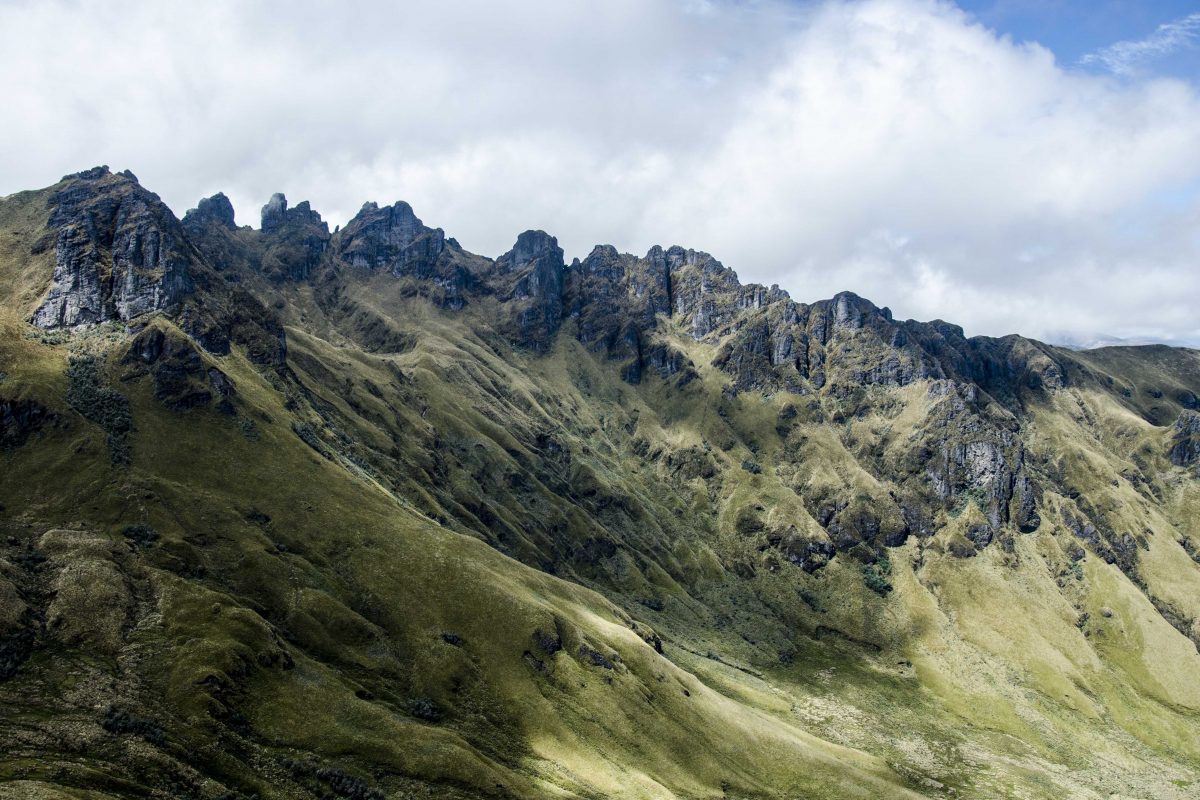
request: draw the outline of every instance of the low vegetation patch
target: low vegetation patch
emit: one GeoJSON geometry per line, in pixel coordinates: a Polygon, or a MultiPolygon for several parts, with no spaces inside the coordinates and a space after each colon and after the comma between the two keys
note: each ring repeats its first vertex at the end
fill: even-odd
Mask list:
{"type": "Polygon", "coordinates": [[[152,744],[161,745],[165,743],[165,733],[159,725],[151,720],[139,717],[127,711],[110,707],[100,724],[109,733],[120,735],[135,735],[152,744]]]}
{"type": "Polygon", "coordinates": [[[118,465],[129,465],[131,455],[128,438],[133,426],[129,402],[125,396],[106,384],[103,368],[103,362],[92,355],[81,355],[71,359],[67,370],[68,386],[66,394],[67,403],[86,419],[100,426],[105,432],[112,462],[118,465]]]}
{"type": "Polygon", "coordinates": [[[892,570],[890,560],[883,558],[872,564],[864,564],[862,570],[864,584],[867,588],[881,596],[885,596],[893,590],[893,586],[888,579],[892,570]]]}

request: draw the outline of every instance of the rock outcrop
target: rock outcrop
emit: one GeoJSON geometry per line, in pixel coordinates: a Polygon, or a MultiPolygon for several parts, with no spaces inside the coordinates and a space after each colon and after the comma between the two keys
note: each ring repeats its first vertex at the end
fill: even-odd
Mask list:
{"type": "Polygon", "coordinates": [[[610,358],[626,362],[621,374],[630,383],[639,383],[646,369],[654,369],[665,379],[684,369],[687,360],[650,336],[660,315],[670,316],[672,312],[672,267],[683,263],[688,253],[677,247],[665,252],[659,247],[652,248],[644,259],[619,253],[610,244],[595,247],[587,258],[572,265],[568,273],[568,307],[570,316],[577,321],[577,335],[580,341],[594,351],[604,353],[610,358]]]}
{"type": "Polygon", "coordinates": [[[496,277],[495,281],[501,300],[510,306],[508,328],[519,344],[538,350],[545,350],[561,325],[564,307],[564,265],[563,252],[555,238],[539,230],[529,230],[520,234],[513,248],[495,261],[496,277]]]}
{"type": "Polygon", "coordinates": [[[143,189],[131,173],[112,174],[105,166],[64,177],[65,185],[52,196],[48,236],[53,236],[55,263],[50,291],[32,317],[32,324],[42,328],[72,328],[114,320],[128,321],[150,312],[175,308],[194,288],[189,266],[194,256],[180,223],[156,195],[143,189]]]}
{"type": "Polygon", "coordinates": [[[218,411],[232,415],[234,389],[227,376],[214,366],[206,365],[200,351],[190,340],[175,333],[166,333],[160,328],[150,327],[138,334],[133,340],[123,361],[126,366],[125,379],[135,378],[147,373],[152,377],[155,397],[167,407],[179,411],[211,404],[216,398],[218,411]]]}
{"type": "Polygon", "coordinates": [[[285,195],[276,192],[261,210],[261,228],[265,246],[261,261],[261,270],[269,278],[276,281],[298,281],[307,279],[320,262],[331,238],[328,226],[306,200],[289,209],[285,195]]]}
{"type": "Polygon", "coordinates": [[[340,233],[335,243],[336,255],[355,268],[386,271],[397,277],[432,277],[439,257],[447,247],[443,230],[427,228],[416,216],[408,203],[400,202],[381,208],[374,202],[365,203],[359,212],[340,233]]]}
{"type": "Polygon", "coordinates": [[[1191,466],[1200,461],[1200,414],[1194,411],[1186,410],[1180,414],[1174,426],[1170,449],[1168,455],[1171,462],[1177,466],[1191,466]]]}
{"type": "Polygon", "coordinates": [[[678,247],[653,247],[642,257],[620,253],[610,245],[599,245],[585,258],[566,265],[556,238],[540,230],[522,232],[511,250],[492,261],[468,254],[440,229],[426,226],[407,203],[367,204],[334,236],[306,202],[289,209],[286,198],[278,193],[263,207],[261,231],[235,235],[228,200],[218,195],[203,201],[184,221],[204,255],[220,269],[239,258],[274,280],[307,281],[323,263],[333,269],[321,279],[326,303],[344,304],[336,275],[346,269],[395,277],[406,294],[419,295],[450,311],[459,311],[476,299],[491,296],[501,305],[496,325],[516,346],[543,353],[566,322],[574,322],[573,334],[587,347],[621,363],[624,380],[638,384],[648,371],[686,384],[697,374],[685,356],[666,345],[657,331],[660,318],[668,318],[691,337],[718,345],[714,365],[732,377],[732,391],[787,391],[804,394],[826,391],[845,398],[872,386],[904,386],[920,380],[946,380],[975,386],[1009,407],[1026,391],[1052,391],[1065,385],[1068,371],[1052,349],[1019,337],[967,339],[960,327],[943,322],[897,321],[890,311],[850,292],[810,304],[795,302],[780,287],[741,283],[734,272],[707,253],[678,247]]]}
{"type": "Polygon", "coordinates": [[[213,196],[200,200],[196,208],[187,211],[182,222],[188,230],[207,224],[215,224],[231,230],[236,229],[235,212],[229,199],[222,193],[219,192],[213,196]]]}
{"type": "Polygon", "coordinates": [[[440,307],[457,312],[467,304],[467,295],[477,287],[473,274],[464,263],[464,253],[455,241],[447,239],[442,229],[426,227],[406,202],[381,207],[372,201],[364,205],[356,216],[332,238],[331,246],[332,262],[354,270],[372,273],[385,273],[405,282],[406,291],[423,296],[440,307]]]}
{"type": "Polygon", "coordinates": [[[24,399],[11,400],[0,397],[0,450],[23,445],[29,438],[53,420],[53,414],[36,401],[24,399]]]}

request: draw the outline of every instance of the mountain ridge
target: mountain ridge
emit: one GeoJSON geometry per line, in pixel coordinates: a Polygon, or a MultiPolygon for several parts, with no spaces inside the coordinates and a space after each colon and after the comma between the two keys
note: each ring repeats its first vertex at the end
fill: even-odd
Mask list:
{"type": "Polygon", "coordinates": [[[16,746],[0,760],[0,795],[26,796],[347,797],[598,797],[1099,797],[1116,793],[1184,798],[1200,784],[1196,676],[1200,671],[1200,481],[1200,359],[1195,351],[1158,347],[1074,353],[1020,337],[970,337],[949,323],[901,321],[851,292],[807,305],[774,288],[743,284],[711,255],[672,247],[634,256],[603,245],[568,265],[552,235],[529,230],[495,260],[471,254],[404,204],[368,205],[333,233],[310,206],[272,197],[261,229],[236,226],[231,205],[215,194],[179,219],[129,174],[96,169],[0,202],[0,511],[0,724],[16,746]]]}
{"type": "MultiPolygon", "coordinates": [[[[440,303],[459,311],[468,281],[495,278],[486,270],[464,271],[460,265],[442,265],[454,274],[437,273],[439,258],[448,250],[491,264],[501,274],[538,267],[509,287],[476,285],[481,289],[538,306],[522,310],[516,331],[518,343],[542,348],[566,315],[577,318],[594,298],[581,284],[590,280],[602,296],[613,287],[594,285],[596,281],[629,281],[628,291],[645,304],[642,327],[652,327],[654,313],[691,316],[692,336],[699,339],[717,331],[732,333],[729,323],[737,311],[783,303],[792,305],[779,314],[783,325],[793,324],[811,308],[819,315],[807,333],[826,340],[830,325],[859,326],[880,320],[922,335],[949,341],[952,347],[992,344],[1016,338],[1041,346],[1020,336],[966,338],[961,327],[941,320],[895,322],[890,312],[849,291],[812,303],[797,303],[779,287],[740,283],[735,272],[704,252],[677,247],[653,246],[643,258],[619,253],[610,245],[596,245],[586,258],[566,264],[556,239],[543,231],[527,231],[519,235],[514,249],[494,259],[469,254],[439,228],[427,228],[403,200],[382,208],[370,201],[335,235],[306,201],[292,208],[278,192],[263,209],[259,235],[285,240],[279,245],[298,249],[281,257],[289,260],[281,273],[270,263],[259,265],[268,276],[306,280],[329,247],[337,260],[360,269],[386,269],[396,277],[414,276],[431,279],[448,292],[440,303]],[[671,275],[685,266],[700,266],[698,279],[675,288],[671,275]],[[542,316],[541,329],[532,321],[542,316]]],[[[184,214],[183,228],[200,237],[210,222],[223,232],[236,231],[230,203],[220,192],[184,214]]],[[[64,181],[95,181],[106,177],[139,185],[130,171],[114,174],[103,166],[64,177],[64,181]]],[[[43,328],[69,327],[78,320],[45,316],[56,300],[52,295],[39,310],[35,324],[43,328]]],[[[181,286],[162,292],[162,298],[141,298],[145,309],[169,306],[188,290],[181,286]]],[[[768,359],[774,367],[791,356],[792,341],[773,340],[768,359]]],[[[159,203],[155,213],[173,214],[151,192],[139,200],[159,203]]],[[[615,333],[607,331],[583,334],[593,341],[615,333]]],[[[938,363],[921,369],[946,372],[947,364],[938,363]]],[[[617,332],[616,338],[637,336],[633,330],[617,332]]],[[[269,251],[263,256],[269,263],[281,255],[269,251]]],[[[906,381],[910,376],[873,376],[906,381]]],[[[630,377],[640,375],[640,365],[634,365],[630,377]]],[[[636,342],[622,343],[636,353],[636,342]]],[[[126,291],[138,294],[138,287],[127,287],[126,291]]],[[[620,343],[604,340],[610,348],[620,343]]],[[[796,363],[802,373],[809,367],[796,363]]]]}

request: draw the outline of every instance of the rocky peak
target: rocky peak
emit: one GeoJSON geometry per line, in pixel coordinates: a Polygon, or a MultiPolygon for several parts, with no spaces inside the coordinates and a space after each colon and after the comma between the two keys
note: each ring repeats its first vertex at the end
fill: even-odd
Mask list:
{"type": "Polygon", "coordinates": [[[853,330],[863,327],[865,317],[878,311],[874,305],[850,292],[843,292],[838,294],[832,299],[833,311],[833,322],[835,326],[853,330]]]}
{"type": "Polygon", "coordinates": [[[604,273],[610,280],[615,280],[624,275],[627,263],[634,258],[626,254],[620,254],[613,245],[603,244],[595,246],[590,254],[581,261],[573,262],[572,268],[580,270],[587,274],[599,274],[604,273]]]}
{"type": "Polygon", "coordinates": [[[509,326],[515,338],[520,344],[540,350],[547,348],[552,338],[558,330],[564,315],[566,275],[563,253],[555,238],[541,230],[530,230],[521,233],[513,247],[495,261],[495,287],[501,300],[511,304],[511,316],[509,326]]]}
{"type": "Polygon", "coordinates": [[[660,316],[675,317],[690,336],[719,346],[714,364],[731,375],[736,389],[852,392],[865,385],[902,385],[924,378],[969,381],[1007,402],[1023,387],[1055,389],[1066,381],[1065,368],[1054,353],[1029,342],[966,339],[961,328],[942,322],[896,322],[890,312],[849,291],[810,305],[794,303],[779,287],[740,283],[737,274],[707,253],[678,246],[654,246],[641,258],[602,244],[567,268],[556,238],[539,229],[522,232],[508,252],[491,262],[464,252],[439,229],[426,226],[408,203],[368,204],[335,236],[306,201],[292,208],[280,192],[263,207],[261,233],[237,232],[231,204],[222,193],[203,200],[186,217],[186,232],[155,196],[140,187],[130,172],[115,175],[99,167],[69,176],[53,199],[52,229],[57,237],[55,287],[33,319],[45,328],[126,318],[174,303],[192,287],[187,265],[198,247],[206,262],[225,272],[245,263],[276,280],[307,280],[321,262],[391,275],[412,281],[409,290],[451,310],[461,309],[474,297],[493,296],[499,303],[499,325],[517,345],[546,350],[567,316],[577,321],[573,333],[588,347],[625,362],[622,374],[636,382],[648,366],[666,377],[686,367],[686,358],[665,348],[655,333],[660,316]]]}
{"type": "Polygon", "coordinates": [[[261,220],[261,232],[267,239],[267,245],[262,262],[262,271],[274,280],[302,280],[307,278],[320,261],[331,238],[327,223],[322,220],[320,214],[312,209],[306,200],[289,209],[285,194],[275,193],[262,209],[261,220]]]}
{"type": "Polygon", "coordinates": [[[60,180],[62,182],[78,180],[87,180],[91,181],[98,180],[110,174],[110,169],[108,165],[101,165],[76,173],[64,175],[60,180]]]}
{"type": "Polygon", "coordinates": [[[386,270],[396,276],[432,277],[439,258],[447,247],[443,230],[426,227],[407,202],[399,201],[390,206],[380,208],[375,202],[368,202],[337,236],[334,248],[341,259],[359,269],[386,270]]]}
{"type": "Polygon", "coordinates": [[[221,192],[214,195],[200,200],[196,208],[186,212],[183,222],[186,227],[190,228],[210,224],[215,224],[232,230],[236,228],[234,208],[228,198],[221,192]]]}
{"type": "Polygon", "coordinates": [[[284,193],[274,193],[266,204],[261,209],[261,228],[264,233],[269,233],[273,232],[283,225],[287,208],[287,201],[284,193]]]}
{"type": "Polygon", "coordinates": [[[76,327],[112,320],[127,321],[143,314],[176,306],[194,287],[188,266],[194,254],[179,222],[158,196],[143,189],[129,171],[113,174],[104,166],[66,176],[62,187],[51,196],[47,237],[53,238],[55,266],[50,291],[30,322],[42,328],[76,327]]]}
{"type": "Polygon", "coordinates": [[[496,260],[497,267],[503,272],[517,272],[536,260],[561,270],[565,266],[563,251],[558,245],[556,238],[541,230],[527,230],[519,235],[513,248],[496,260]]]}
{"type": "Polygon", "coordinates": [[[304,201],[289,209],[285,194],[275,193],[263,207],[261,213],[261,228],[264,233],[275,233],[287,228],[314,226],[324,229],[327,238],[328,236],[328,225],[322,221],[320,214],[312,209],[308,201],[304,201]]]}
{"type": "Polygon", "coordinates": [[[552,323],[555,328],[562,315],[565,264],[562,249],[558,246],[556,238],[538,230],[529,230],[520,234],[513,248],[495,261],[496,269],[503,275],[516,276],[507,294],[508,299],[533,299],[541,309],[547,322],[552,323]]]}

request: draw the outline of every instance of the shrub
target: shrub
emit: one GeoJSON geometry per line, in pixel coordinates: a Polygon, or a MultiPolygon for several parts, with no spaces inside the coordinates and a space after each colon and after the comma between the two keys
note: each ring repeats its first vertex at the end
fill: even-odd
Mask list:
{"type": "Polygon", "coordinates": [[[292,422],[292,429],[295,434],[310,447],[324,457],[329,458],[319,437],[314,429],[306,423],[298,422],[292,422]]]}
{"type": "Polygon", "coordinates": [[[23,628],[6,637],[0,638],[0,682],[13,677],[32,652],[36,643],[36,634],[31,628],[23,628]]]}
{"type": "Polygon", "coordinates": [[[892,585],[888,580],[891,572],[891,562],[885,557],[872,564],[865,564],[862,569],[865,586],[881,596],[885,596],[894,589],[892,585]]]}
{"type": "Polygon", "coordinates": [[[429,698],[416,698],[409,701],[408,705],[410,713],[415,717],[426,721],[435,722],[440,721],[444,715],[442,710],[435,701],[429,698]]]}
{"type": "Polygon", "coordinates": [[[128,734],[135,735],[152,744],[161,745],[165,742],[165,735],[161,727],[150,720],[138,717],[126,711],[110,707],[100,724],[107,732],[115,734],[128,734]]]}
{"type": "Polygon", "coordinates": [[[584,659],[593,666],[595,666],[610,670],[614,668],[612,660],[603,654],[585,645],[580,645],[578,652],[580,657],[584,659]]]}
{"type": "Polygon", "coordinates": [[[151,527],[145,524],[139,523],[135,523],[124,527],[122,531],[122,535],[138,546],[143,548],[152,546],[159,538],[159,533],[151,527]]]}
{"type": "Polygon", "coordinates": [[[66,394],[66,401],[86,419],[98,425],[105,431],[112,463],[119,465],[128,465],[130,460],[128,437],[133,427],[128,398],[105,384],[103,365],[94,355],[83,355],[72,358],[67,369],[68,386],[66,394]]]}
{"type": "Polygon", "coordinates": [[[257,441],[260,437],[258,426],[252,418],[246,417],[239,417],[238,424],[239,429],[245,438],[251,441],[257,441]]]}
{"type": "Polygon", "coordinates": [[[381,790],[371,787],[364,781],[336,767],[321,767],[311,763],[285,758],[280,763],[298,779],[317,779],[328,785],[334,796],[355,800],[384,800],[385,796],[381,790]]]}

